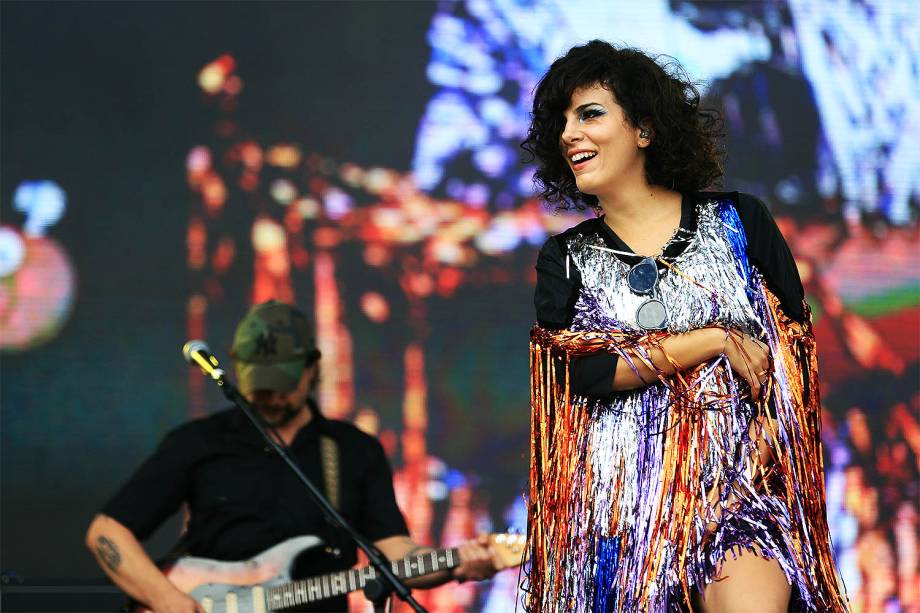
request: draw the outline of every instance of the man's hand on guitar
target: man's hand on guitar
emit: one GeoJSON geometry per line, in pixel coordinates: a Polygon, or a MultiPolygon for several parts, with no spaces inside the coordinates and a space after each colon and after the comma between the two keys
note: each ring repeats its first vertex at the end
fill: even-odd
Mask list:
{"type": "Polygon", "coordinates": [[[177,589],[174,589],[157,597],[156,602],[151,603],[151,610],[155,613],[205,613],[205,609],[193,598],[177,589]]]}
{"type": "Polygon", "coordinates": [[[453,577],[461,582],[469,580],[478,581],[488,579],[495,575],[499,567],[495,559],[488,534],[480,534],[477,538],[465,542],[458,547],[461,560],[461,564],[454,569],[453,577]]]}

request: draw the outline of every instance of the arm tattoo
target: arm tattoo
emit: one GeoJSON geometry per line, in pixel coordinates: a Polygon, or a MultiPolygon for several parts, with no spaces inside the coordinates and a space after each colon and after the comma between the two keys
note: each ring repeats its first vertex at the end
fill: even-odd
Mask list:
{"type": "Polygon", "coordinates": [[[121,560],[121,555],[117,547],[114,542],[104,536],[101,536],[97,538],[96,552],[100,560],[112,571],[116,572],[121,560]]]}

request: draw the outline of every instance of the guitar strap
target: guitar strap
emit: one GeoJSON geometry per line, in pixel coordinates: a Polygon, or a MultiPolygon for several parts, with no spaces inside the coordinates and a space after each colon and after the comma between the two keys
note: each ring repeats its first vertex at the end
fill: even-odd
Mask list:
{"type": "Polygon", "coordinates": [[[337,510],[341,510],[340,503],[340,479],[339,448],[336,442],[333,438],[326,435],[320,435],[320,450],[322,467],[323,471],[326,496],[332,505],[337,510]]]}

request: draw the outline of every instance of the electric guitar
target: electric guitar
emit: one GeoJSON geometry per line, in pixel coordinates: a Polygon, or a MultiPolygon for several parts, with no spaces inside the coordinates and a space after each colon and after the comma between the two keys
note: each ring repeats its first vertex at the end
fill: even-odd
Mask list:
{"type": "MultiPolygon", "coordinates": [[[[369,580],[376,578],[376,570],[369,566],[320,575],[300,580],[291,580],[291,569],[296,559],[306,552],[323,550],[323,542],[315,536],[302,536],[289,539],[248,560],[239,562],[224,562],[202,558],[186,557],[181,558],[164,570],[164,574],[178,588],[198,601],[207,613],[264,613],[312,603],[362,589],[369,580]]],[[[458,548],[436,550],[390,562],[391,568],[395,575],[404,580],[454,568],[460,564],[458,548]]],[[[522,564],[526,557],[526,536],[522,534],[494,534],[488,537],[497,557],[498,570],[522,564]]],[[[149,609],[142,607],[136,611],[150,613],[149,609]]]]}

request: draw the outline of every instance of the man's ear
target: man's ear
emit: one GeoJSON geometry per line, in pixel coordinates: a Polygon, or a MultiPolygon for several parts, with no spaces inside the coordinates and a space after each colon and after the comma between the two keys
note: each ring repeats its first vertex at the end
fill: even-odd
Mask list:
{"type": "Polygon", "coordinates": [[[311,390],[314,386],[315,381],[314,381],[318,371],[317,362],[314,362],[310,365],[306,366],[301,376],[301,378],[298,384],[298,388],[302,387],[307,391],[311,390]]]}

